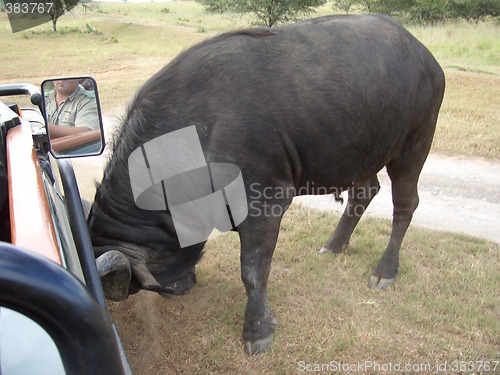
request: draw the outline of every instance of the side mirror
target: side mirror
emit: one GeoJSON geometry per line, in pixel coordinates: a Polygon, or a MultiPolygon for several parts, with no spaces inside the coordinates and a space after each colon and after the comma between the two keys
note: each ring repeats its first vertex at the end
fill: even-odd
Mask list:
{"type": "Polygon", "coordinates": [[[97,87],[96,79],[88,77],[73,77],[44,80],[41,85],[44,113],[50,152],[56,158],[62,158],[100,155],[103,151],[105,143],[101,112],[97,87]]]}

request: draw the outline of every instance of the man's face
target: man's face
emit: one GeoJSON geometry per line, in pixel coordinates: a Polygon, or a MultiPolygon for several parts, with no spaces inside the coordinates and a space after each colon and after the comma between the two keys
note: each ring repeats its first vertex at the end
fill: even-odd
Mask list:
{"type": "Polygon", "coordinates": [[[72,95],[76,90],[78,86],[78,79],[73,79],[75,80],[59,80],[55,81],[55,87],[58,92],[63,95],[68,96],[72,95]]]}

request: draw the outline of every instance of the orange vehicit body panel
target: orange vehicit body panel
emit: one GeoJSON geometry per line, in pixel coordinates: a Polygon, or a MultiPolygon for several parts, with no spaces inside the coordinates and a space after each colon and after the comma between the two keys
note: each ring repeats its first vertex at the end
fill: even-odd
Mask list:
{"type": "Polygon", "coordinates": [[[7,161],[11,230],[11,240],[13,244],[36,252],[62,265],[62,261],[55,233],[54,226],[42,178],[40,163],[33,146],[31,123],[23,121],[22,124],[10,130],[7,135],[7,161]]]}

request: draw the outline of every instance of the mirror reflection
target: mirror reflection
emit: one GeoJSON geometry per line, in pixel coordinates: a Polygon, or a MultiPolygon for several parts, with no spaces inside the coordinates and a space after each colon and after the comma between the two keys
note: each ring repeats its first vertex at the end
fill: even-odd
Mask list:
{"type": "Polygon", "coordinates": [[[45,111],[47,123],[47,132],[52,154],[56,157],[68,157],[97,155],[102,152],[104,143],[101,118],[97,92],[97,86],[95,80],[90,77],[73,77],[61,79],[47,80],[42,83],[42,92],[44,99],[45,111]]]}

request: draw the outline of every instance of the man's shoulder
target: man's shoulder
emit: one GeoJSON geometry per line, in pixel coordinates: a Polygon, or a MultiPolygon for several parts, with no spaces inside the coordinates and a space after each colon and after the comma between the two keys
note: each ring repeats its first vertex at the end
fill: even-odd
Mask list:
{"type": "Polygon", "coordinates": [[[93,91],[86,90],[86,89],[80,86],[78,91],[78,95],[85,98],[91,99],[95,99],[96,97],[95,92],[93,91]]]}
{"type": "Polygon", "coordinates": [[[84,94],[87,98],[91,99],[95,99],[96,97],[95,92],[93,91],[89,91],[84,89],[84,94]]]}

